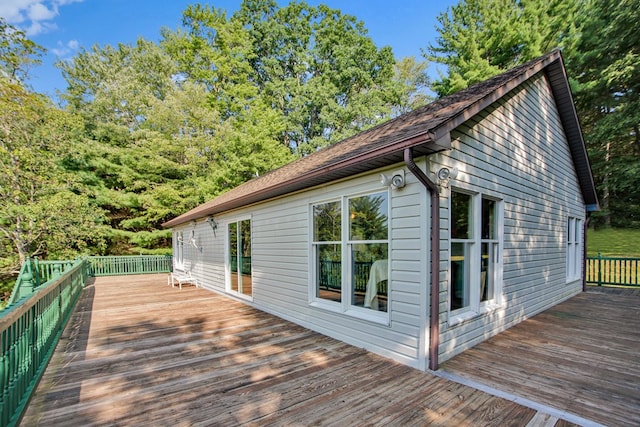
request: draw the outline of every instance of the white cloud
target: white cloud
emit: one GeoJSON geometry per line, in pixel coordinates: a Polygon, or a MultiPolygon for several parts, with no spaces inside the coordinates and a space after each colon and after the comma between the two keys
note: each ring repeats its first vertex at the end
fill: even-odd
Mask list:
{"type": "Polygon", "coordinates": [[[28,13],[28,17],[31,21],[35,22],[46,21],[50,20],[56,17],[58,13],[57,10],[50,9],[42,3],[35,3],[29,6],[28,13]]]}
{"type": "Polygon", "coordinates": [[[31,3],[37,3],[33,0],[8,0],[6,1],[0,2],[0,16],[4,17],[7,22],[11,24],[17,24],[23,22],[25,19],[23,12],[27,10],[31,3]]]}
{"type": "Polygon", "coordinates": [[[8,23],[19,27],[26,32],[28,36],[34,36],[39,34],[57,29],[56,23],[50,22],[59,15],[59,7],[73,3],[81,2],[84,0],[2,0],[0,3],[0,16],[4,18],[8,23]]]}
{"type": "Polygon", "coordinates": [[[70,55],[74,53],[78,50],[79,46],[79,42],[76,40],[71,40],[64,44],[60,41],[57,42],[57,47],[52,49],[51,48],[51,52],[59,58],[63,58],[70,55]]]}

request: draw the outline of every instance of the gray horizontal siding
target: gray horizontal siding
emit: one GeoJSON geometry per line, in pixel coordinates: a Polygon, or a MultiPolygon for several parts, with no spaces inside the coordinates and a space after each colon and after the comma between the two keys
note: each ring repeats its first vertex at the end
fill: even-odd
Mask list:
{"type": "MultiPolygon", "coordinates": [[[[208,289],[225,292],[225,234],[227,222],[250,215],[252,222],[252,263],[253,299],[249,303],[259,308],[320,332],[416,367],[423,366],[425,362],[420,360],[422,335],[426,316],[426,234],[429,225],[424,218],[425,206],[424,188],[408,173],[407,186],[401,190],[392,192],[390,202],[390,237],[391,279],[389,284],[390,302],[389,325],[384,325],[309,304],[310,204],[365,192],[386,190],[379,183],[379,171],[370,174],[264,203],[216,217],[220,225],[215,239],[210,229],[201,255],[189,252],[188,257],[197,267],[197,276],[208,289]]],[[[204,221],[197,231],[207,232],[204,221]]],[[[399,165],[386,173],[403,167],[399,165]]],[[[191,231],[188,225],[184,230],[191,231]]]]}
{"type": "MultiPolygon", "coordinates": [[[[551,93],[544,77],[541,75],[526,84],[516,93],[473,118],[452,133],[453,149],[448,156],[439,156],[438,160],[444,164],[462,164],[464,169],[453,185],[501,198],[504,202],[503,287],[503,305],[499,308],[453,326],[448,325],[448,230],[441,232],[443,255],[440,301],[441,340],[440,357],[444,360],[529,317],[565,299],[579,291],[579,283],[566,284],[566,238],[565,233],[567,215],[584,217],[584,207],[569,149],[551,93]]],[[[448,192],[442,196],[442,216],[448,221],[448,192]]]]}

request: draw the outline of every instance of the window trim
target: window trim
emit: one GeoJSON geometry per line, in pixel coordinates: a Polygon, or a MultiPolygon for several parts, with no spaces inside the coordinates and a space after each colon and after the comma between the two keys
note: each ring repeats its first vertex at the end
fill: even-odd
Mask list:
{"type": "Polygon", "coordinates": [[[391,291],[391,229],[392,194],[390,188],[374,188],[367,190],[361,191],[330,198],[314,200],[309,203],[309,276],[308,297],[310,306],[385,325],[390,325],[391,291]],[[314,237],[315,224],[314,219],[314,207],[320,205],[334,202],[340,202],[341,214],[341,240],[334,243],[341,244],[341,273],[342,277],[341,290],[341,302],[333,301],[321,298],[316,295],[316,285],[318,277],[318,273],[315,260],[317,247],[314,237]],[[386,243],[388,252],[388,301],[387,311],[379,311],[364,307],[352,305],[352,276],[351,271],[352,257],[351,253],[352,245],[361,243],[386,243]],[[349,200],[370,195],[384,192],[387,196],[387,240],[350,240],[349,200]]]}
{"type": "Polygon", "coordinates": [[[467,320],[495,310],[503,305],[503,272],[504,256],[503,252],[504,240],[504,200],[486,193],[470,191],[462,188],[451,188],[448,206],[449,212],[449,241],[448,290],[448,325],[453,326],[467,320]],[[469,252],[468,280],[469,284],[469,305],[453,310],[451,309],[452,277],[452,243],[463,243],[469,252]],[[467,195],[471,197],[470,203],[472,212],[469,217],[471,237],[467,239],[451,238],[453,216],[452,197],[453,192],[467,195]],[[481,301],[480,286],[473,286],[474,282],[480,284],[482,246],[483,242],[494,245],[492,278],[493,282],[493,295],[485,301],[481,301]],[[494,223],[496,235],[494,239],[482,239],[482,199],[494,201],[494,223]]]}
{"type": "Polygon", "coordinates": [[[584,219],[576,216],[568,215],[565,229],[567,234],[566,237],[566,283],[572,283],[582,278],[583,270],[582,259],[584,240],[583,230],[584,219]]]}
{"type": "Polygon", "coordinates": [[[180,270],[184,269],[184,235],[183,231],[176,231],[174,235],[174,256],[173,256],[175,268],[180,270]]]}
{"type": "MultiPolygon", "coordinates": [[[[308,294],[309,300],[309,304],[336,312],[341,312],[344,299],[344,283],[342,283],[341,290],[341,302],[320,298],[316,293],[316,287],[318,276],[318,272],[316,263],[318,246],[322,244],[341,244],[341,260],[345,257],[344,244],[342,237],[344,234],[343,202],[342,197],[334,198],[315,201],[309,204],[309,234],[310,232],[309,240],[310,244],[309,255],[309,290],[308,294]],[[314,208],[320,205],[327,204],[337,202],[340,204],[341,232],[341,241],[315,241],[315,225],[314,208]]],[[[344,282],[345,267],[343,262],[341,265],[341,274],[342,282],[344,282]]]]}
{"type": "Polygon", "coordinates": [[[237,224],[237,228],[241,222],[248,220],[250,221],[250,235],[251,252],[253,257],[253,239],[254,235],[253,230],[253,220],[251,215],[243,215],[245,216],[240,216],[226,222],[225,229],[225,292],[236,297],[248,300],[253,301],[254,290],[253,283],[253,268],[251,269],[252,291],[250,296],[241,292],[232,290],[231,265],[230,240],[230,229],[231,224],[237,224]]]}

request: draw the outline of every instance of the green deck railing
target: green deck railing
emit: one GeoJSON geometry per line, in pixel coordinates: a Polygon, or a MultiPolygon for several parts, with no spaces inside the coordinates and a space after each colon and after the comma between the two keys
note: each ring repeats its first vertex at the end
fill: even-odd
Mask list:
{"type": "Polygon", "coordinates": [[[18,424],[57,344],[82,290],[89,276],[109,276],[139,274],[168,273],[172,271],[172,256],[104,256],[90,257],[73,261],[40,261],[36,259],[28,259],[23,265],[7,308],[0,312],[0,336],[1,342],[0,365],[0,426],[14,426],[18,424]]]}
{"type": "Polygon", "coordinates": [[[0,337],[2,349],[0,360],[0,425],[5,426],[17,425],[47,365],[86,281],[86,266],[84,260],[77,260],[60,277],[53,277],[35,290],[31,296],[4,310],[0,319],[0,337]]]}
{"type": "Polygon", "coordinates": [[[16,304],[22,299],[27,298],[39,287],[53,278],[59,276],[67,269],[73,265],[74,261],[41,261],[36,258],[29,258],[22,264],[21,269],[7,304],[9,306],[16,304]]]}
{"type": "MultiPolygon", "coordinates": [[[[320,260],[318,267],[318,286],[323,289],[340,289],[342,286],[342,261],[320,260]]],[[[366,290],[370,272],[373,262],[359,261],[354,261],[352,265],[352,284],[355,292],[359,292],[364,293],[366,290]]],[[[379,294],[387,295],[387,282],[385,281],[378,284],[379,294]]]]}
{"type": "Polygon", "coordinates": [[[600,254],[596,257],[587,257],[586,270],[586,279],[587,283],[593,283],[599,286],[606,285],[635,286],[640,286],[640,258],[616,257],[605,257],[600,254]]]}
{"type": "Polygon", "coordinates": [[[103,276],[126,275],[143,274],[168,273],[172,271],[172,255],[142,255],[140,256],[94,256],[87,258],[89,265],[89,276],[103,276]]]}

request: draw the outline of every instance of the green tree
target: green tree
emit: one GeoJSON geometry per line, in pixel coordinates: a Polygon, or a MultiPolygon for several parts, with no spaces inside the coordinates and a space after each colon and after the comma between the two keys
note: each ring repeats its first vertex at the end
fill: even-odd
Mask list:
{"type": "Polygon", "coordinates": [[[625,0],[615,2],[610,0],[567,1],[463,0],[440,16],[439,37],[435,46],[430,46],[426,55],[431,59],[447,65],[449,73],[434,85],[437,94],[444,95],[461,89],[558,47],[564,48],[564,55],[603,211],[596,216],[597,224],[606,226],[629,227],[640,227],[640,95],[640,36],[631,23],[639,21],[640,13],[637,1],[625,0]]]}
{"type": "Polygon", "coordinates": [[[63,166],[63,161],[73,149],[74,144],[81,136],[81,123],[73,116],[65,113],[54,107],[43,97],[28,92],[19,84],[0,77],[0,199],[4,201],[0,206],[0,237],[4,272],[12,271],[29,256],[69,256],[87,252],[89,247],[100,247],[103,240],[101,225],[103,218],[101,210],[96,208],[73,175],[69,174],[63,166]]]}
{"type": "Polygon", "coordinates": [[[257,95],[257,88],[249,81],[252,70],[249,62],[253,56],[253,52],[249,35],[239,23],[227,19],[226,14],[223,10],[197,4],[188,7],[183,13],[183,26],[185,30],[173,31],[162,29],[162,46],[179,65],[179,78],[206,86],[211,107],[221,113],[221,121],[246,109],[246,103],[251,101],[257,95]]]}
{"type": "Polygon", "coordinates": [[[431,95],[430,97],[426,90],[430,88],[431,82],[426,71],[429,64],[425,61],[419,61],[414,57],[406,57],[397,61],[395,65],[395,75],[394,79],[397,83],[399,88],[400,98],[398,104],[394,108],[394,115],[400,115],[411,111],[432,101],[431,95]]]}
{"type": "Polygon", "coordinates": [[[637,1],[592,0],[583,3],[578,18],[579,35],[573,48],[566,57],[578,108],[586,138],[593,169],[603,209],[599,221],[601,225],[623,227],[640,227],[640,35],[632,23],[640,21],[640,9],[637,1]]]}
{"type": "Polygon", "coordinates": [[[451,94],[550,51],[555,48],[562,48],[571,44],[572,29],[579,3],[577,0],[461,0],[458,4],[450,7],[443,13],[438,16],[437,30],[439,34],[435,44],[429,46],[424,53],[426,59],[446,65],[449,73],[434,83],[433,88],[440,96],[451,94]]]}
{"type": "Polygon", "coordinates": [[[135,45],[120,44],[116,47],[95,45],[89,50],[82,50],[70,61],[60,61],[56,64],[68,84],[62,96],[72,111],[85,117],[88,128],[93,128],[98,123],[108,123],[135,130],[146,120],[151,105],[155,100],[164,99],[174,86],[173,80],[176,70],[174,62],[157,44],[139,39],[135,45]]]}
{"type": "Polygon", "coordinates": [[[163,222],[257,175],[261,175],[291,160],[290,151],[275,138],[284,130],[280,117],[262,102],[248,76],[251,71],[247,58],[251,52],[246,32],[240,25],[227,21],[223,12],[200,6],[191,6],[185,11],[184,22],[192,28],[189,32],[163,30],[164,39],[159,45],[141,39],[134,45],[94,46],[91,51],[83,51],[71,61],[59,64],[69,86],[63,97],[71,111],[85,117],[86,144],[67,162],[69,167],[95,195],[96,203],[107,212],[109,231],[108,253],[153,253],[169,246],[170,233],[160,227],[163,222]]]}
{"type": "Polygon", "coordinates": [[[266,102],[285,117],[285,130],[279,140],[299,155],[304,155],[344,138],[391,117],[394,107],[399,104],[402,92],[394,78],[394,58],[390,47],[377,48],[368,35],[363,23],[354,17],[323,5],[312,7],[303,2],[293,2],[281,8],[272,0],[245,0],[232,20],[241,23],[251,36],[254,55],[250,61],[254,71],[252,76],[266,102]]]}
{"type": "Polygon", "coordinates": [[[45,49],[27,38],[24,32],[8,24],[4,18],[0,17],[0,75],[15,82],[24,82],[28,74],[29,67],[40,63],[39,57],[44,53],[45,49]]]}

